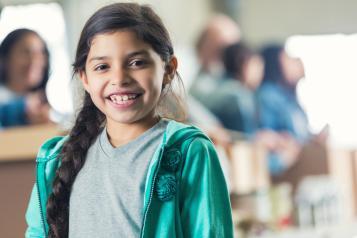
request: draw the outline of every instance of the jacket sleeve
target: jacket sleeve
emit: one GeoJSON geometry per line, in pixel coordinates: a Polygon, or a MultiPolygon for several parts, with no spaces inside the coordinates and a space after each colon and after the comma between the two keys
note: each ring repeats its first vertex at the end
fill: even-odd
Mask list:
{"type": "Polygon", "coordinates": [[[43,238],[45,237],[44,230],[44,226],[42,223],[40,209],[40,204],[37,191],[37,188],[36,183],[32,191],[28,207],[26,213],[26,217],[27,229],[25,235],[26,238],[43,238]]]}
{"type": "Polygon", "coordinates": [[[209,140],[202,138],[196,138],[191,143],[188,148],[185,162],[183,166],[180,190],[181,223],[183,228],[184,237],[212,237],[228,238],[233,237],[233,228],[230,201],[223,173],[215,150],[212,144],[209,140]]]}

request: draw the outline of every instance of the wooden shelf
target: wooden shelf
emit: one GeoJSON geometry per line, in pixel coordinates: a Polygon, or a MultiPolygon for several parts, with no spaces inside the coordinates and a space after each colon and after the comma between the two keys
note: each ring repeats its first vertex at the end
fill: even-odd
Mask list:
{"type": "Polygon", "coordinates": [[[56,125],[52,124],[44,124],[46,125],[41,125],[22,127],[18,127],[4,130],[0,131],[0,162],[5,162],[27,160],[31,160],[35,159],[39,148],[46,140],[52,137],[65,134],[66,133],[59,129],[56,125]]]}

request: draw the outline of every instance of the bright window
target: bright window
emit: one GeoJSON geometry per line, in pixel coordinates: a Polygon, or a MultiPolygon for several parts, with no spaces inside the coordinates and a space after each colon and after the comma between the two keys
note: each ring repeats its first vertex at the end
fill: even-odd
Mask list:
{"type": "Polygon", "coordinates": [[[287,51],[297,56],[301,57],[305,67],[305,79],[299,84],[298,93],[300,99],[307,112],[313,131],[318,132],[326,124],[330,124],[330,134],[332,143],[337,146],[357,148],[357,109],[356,105],[357,99],[357,34],[349,35],[335,34],[337,35],[305,36],[293,36],[289,38],[286,45],[287,51]]]}

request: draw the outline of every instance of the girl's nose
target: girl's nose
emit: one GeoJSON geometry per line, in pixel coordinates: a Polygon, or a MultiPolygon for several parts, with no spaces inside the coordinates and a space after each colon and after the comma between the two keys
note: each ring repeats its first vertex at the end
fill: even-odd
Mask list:
{"type": "Polygon", "coordinates": [[[126,70],[122,69],[115,69],[117,70],[113,70],[113,73],[111,77],[111,85],[115,85],[120,86],[131,84],[130,83],[132,80],[130,76],[126,70]]]}

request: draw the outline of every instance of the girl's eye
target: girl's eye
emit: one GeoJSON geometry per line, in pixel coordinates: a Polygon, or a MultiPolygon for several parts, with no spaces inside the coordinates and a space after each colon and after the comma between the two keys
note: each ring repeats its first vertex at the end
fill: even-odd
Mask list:
{"type": "Polygon", "coordinates": [[[109,66],[105,64],[99,64],[101,65],[97,65],[94,69],[96,71],[103,71],[109,68],[109,66]]]}
{"type": "Polygon", "coordinates": [[[131,67],[138,68],[145,66],[147,63],[145,60],[137,59],[135,60],[133,60],[129,62],[129,66],[131,67]]]}

